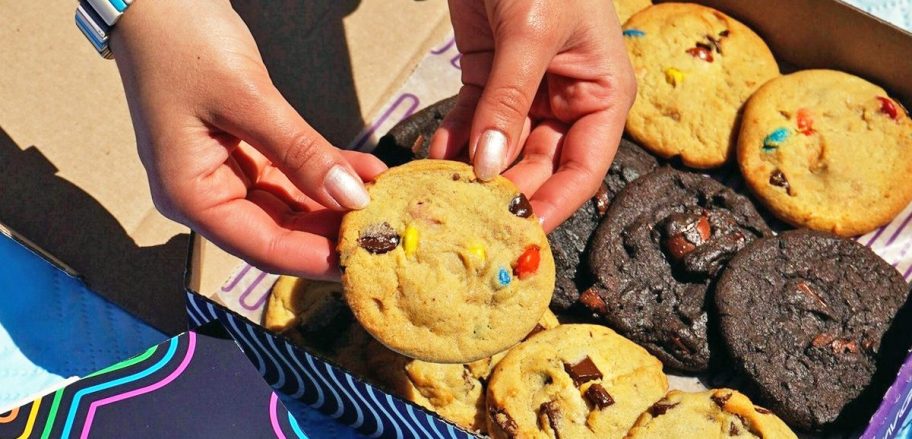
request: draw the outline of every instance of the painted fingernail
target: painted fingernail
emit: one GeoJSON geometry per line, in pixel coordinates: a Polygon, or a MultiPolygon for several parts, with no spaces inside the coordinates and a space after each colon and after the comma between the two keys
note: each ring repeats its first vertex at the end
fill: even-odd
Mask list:
{"type": "Polygon", "coordinates": [[[370,203],[370,198],[360,179],[350,173],[346,168],[341,165],[334,165],[326,175],[324,182],[324,186],[331,197],[343,207],[356,210],[365,208],[370,203]]]}
{"type": "Polygon", "coordinates": [[[474,169],[477,177],[483,181],[489,181],[495,178],[502,171],[507,147],[507,139],[504,133],[496,130],[488,130],[483,133],[479,139],[474,159],[474,169]]]}

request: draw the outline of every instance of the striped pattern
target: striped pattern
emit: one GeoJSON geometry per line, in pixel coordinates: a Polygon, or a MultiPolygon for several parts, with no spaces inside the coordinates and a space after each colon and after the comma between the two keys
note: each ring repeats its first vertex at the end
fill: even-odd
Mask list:
{"type": "Polygon", "coordinates": [[[75,21],[78,28],[90,42],[99,54],[110,60],[113,56],[108,45],[110,30],[133,0],[80,0],[75,13],[75,21]]]}
{"type": "MultiPolygon", "coordinates": [[[[53,393],[45,396],[19,408],[19,416],[24,422],[16,430],[19,438],[86,438],[90,436],[94,415],[103,406],[150,392],[166,385],[183,373],[194,354],[197,334],[190,333],[185,337],[176,337],[164,344],[152,348],[137,356],[104,369],[53,393]]],[[[3,429],[4,435],[11,430],[3,429]]]]}
{"type": "Polygon", "coordinates": [[[417,438],[456,439],[471,438],[475,436],[447,422],[423,408],[386,393],[322,359],[296,347],[283,338],[269,333],[238,314],[200,295],[187,291],[187,309],[192,327],[196,327],[215,320],[219,321],[232,336],[260,373],[273,388],[302,401],[312,407],[372,438],[417,438]]]}

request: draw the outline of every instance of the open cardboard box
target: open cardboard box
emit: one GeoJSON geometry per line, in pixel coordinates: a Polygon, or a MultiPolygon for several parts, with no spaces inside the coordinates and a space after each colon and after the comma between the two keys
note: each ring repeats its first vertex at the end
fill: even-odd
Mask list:
{"type": "MultiPolygon", "coordinates": [[[[114,64],[99,59],[72,23],[73,2],[50,0],[39,7],[25,2],[1,2],[0,93],[0,218],[0,233],[13,236],[69,273],[83,277],[91,287],[109,299],[166,332],[177,334],[186,328],[185,304],[193,326],[215,319],[222,321],[270,384],[368,432],[391,436],[469,436],[421,409],[363,384],[360,380],[289,344],[283,337],[267,332],[240,306],[225,307],[217,295],[230,279],[236,280],[244,263],[155,213],[138,157],[124,98],[114,64]],[[180,279],[187,247],[191,248],[185,279],[180,279]]],[[[419,108],[454,93],[458,87],[458,56],[447,36],[450,31],[445,2],[362,0],[328,0],[308,2],[234,0],[233,4],[250,25],[276,84],[305,118],[335,143],[368,150],[378,134],[419,108]],[[429,82],[408,75],[429,50],[446,61],[422,66],[424,78],[447,78],[429,82]]],[[[781,63],[803,68],[824,67],[846,70],[878,83],[908,104],[912,98],[912,36],[835,0],[768,0],[764,2],[702,0],[748,24],[766,39],[781,63]]],[[[910,390],[904,386],[912,379],[898,379],[869,430],[872,437],[889,437],[908,413],[910,390]]],[[[247,295],[252,309],[274,277],[250,269],[244,274],[257,283],[247,295]]],[[[906,226],[895,223],[871,234],[886,237],[906,226]]],[[[912,377],[912,365],[907,364],[902,373],[912,377]]]]}
{"type": "MultiPolygon", "coordinates": [[[[43,256],[71,274],[81,276],[93,290],[166,333],[175,335],[187,328],[181,279],[189,236],[185,227],[167,220],[154,209],[144,171],[138,157],[130,117],[115,63],[100,58],[72,21],[77,3],[71,0],[49,0],[38,4],[18,1],[0,2],[0,137],[0,224],[0,232],[32,243],[31,248],[47,250],[43,256]]],[[[308,122],[336,145],[347,145],[405,80],[418,61],[445,36],[450,24],[445,1],[385,0],[233,0],[233,6],[250,27],[276,86],[308,122]]]]}
{"type": "MultiPolygon", "coordinates": [[[[263,304],[276,277],[252,268],[194,234],[188,263],[187,280],[188,311],[195,325],[214,319],[223,320],[230,331],[251,349],[245,350],[275,388],[298,395],[311,405],[341,419],[366,434],[417,436],[454,435],[461,437],[469,435],[418,406],[385,393],[310,352],[293,346],[283,337],[259,327],[263,304]]],[[[794,69],[833,68],[857,74],[883,86],[904,102],[912,102],[912,65],[912,36],[847,5],[831,0],[778,0],[759,3],[733,0],[697,1],[716,8],[748,24],[768,42],[781,65],[794,69]]],[[[370,149],[369,135],[381,132],[418,109],[455,92],[459,77],[434,67],[431,59],[450,48],[443,43],[439,49],[432,51],[407,83],[377,116],[376,120],[353,146],[370,149]]],[[[864,437],[890,437],[908,411],[906,379],[898,379],[864,433],[864,437]]],[[[906,226],[900,223],[910,213],[908,208],[891,224],[860,239],[864,243],[876,241],[885,229],[897,234],[906,226]]],[[[694,380],[672,380],[672,385],[686,388],[695,384],[694,380]]],[[[879,254],[895,252],[894,248],[874,245],[879,254]]],[[[912,377],[911,362],[900,373],[912,377]]],[[[902,259],[897,266],[904,270],[912,261],[902,259]]],[[[451,61],[458,71],[458,57],[451,61]]]]}

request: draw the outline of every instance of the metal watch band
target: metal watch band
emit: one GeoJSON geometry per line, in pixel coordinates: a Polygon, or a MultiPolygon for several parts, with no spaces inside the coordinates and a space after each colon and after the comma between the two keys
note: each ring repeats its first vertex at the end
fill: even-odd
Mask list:
{"type": "Polygon", "coordinates": [[[110,30],[134,0],[79,0],[75,15],[75,21],[77,26],[101,56],[107,59],[114,58],[108,45],[110,30]]]}

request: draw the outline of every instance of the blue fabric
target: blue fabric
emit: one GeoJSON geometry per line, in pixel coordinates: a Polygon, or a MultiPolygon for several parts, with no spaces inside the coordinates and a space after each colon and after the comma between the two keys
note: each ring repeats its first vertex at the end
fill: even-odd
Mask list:
{"type": "Polygon", "coordinates": [[[139,321],[119,308],[87,289],[83,283],[58,270],[14,241],[0,235],[0,293],[2,300],[0,307],[0,408],[60,384],[64,379],[73,376],[83,376],[129,357],[165,340],[165,335],[139,321]]]}

